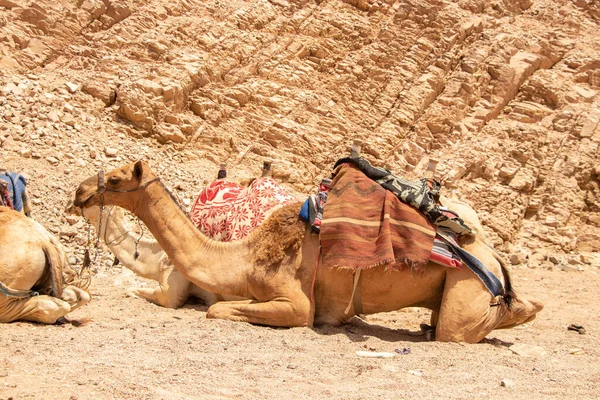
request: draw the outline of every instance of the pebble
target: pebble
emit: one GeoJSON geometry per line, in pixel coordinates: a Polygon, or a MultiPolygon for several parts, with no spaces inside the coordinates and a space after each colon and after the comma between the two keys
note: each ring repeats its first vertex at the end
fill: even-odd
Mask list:
{"type": "Polygon", "coordinates": [[[502,379],[500,386],[510,388],[515,386],[515,382],[513,380],[505,378],[506,379],[502,379]]]}

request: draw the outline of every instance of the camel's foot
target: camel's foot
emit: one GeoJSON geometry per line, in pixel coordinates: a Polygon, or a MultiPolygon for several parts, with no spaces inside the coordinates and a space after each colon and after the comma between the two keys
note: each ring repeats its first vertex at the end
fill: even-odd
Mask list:
{"type": "Polygon", "coordinates": [[[239,322],[246,322],[263,325],[288,327],[299,326],[311,326],[312,324],[310,313],[310,302],[304,307],[299,307],[288,301],[279,300],[260,303],[253,300],[243,300],[241,301],[229,301],[219,302],[211,306],[207,312],[207,318],[215,318],[226,319],[239,322]]]}
{"type": "Polygon", "coordinates": [[[126,290],[125,294],[127,297],[136,298],[141,298],[143,297],[139,294],[139,290],[143,290],[141,288],[131,287],[127,289],[126,290]]]}
{"type": "Polygon", "coordinates": [[[176,309],[182,307],[187,299],[187,295],[184,295],[175,293],[165,292],[160,286],[154,289],[144,288],[138,288],[132,287],[127,289],[126,294],[128,297],[141,298],[162,307],[176,309]]]}
{"type": "Polygon", "coordinates": [[[436,328],[433,326],[425,324],[420,324],[420,327],[427,341],[435,341],[436,339],[436,328]]]}
{"type": "Polygon", "coordinates": [[[63,289],[63,293],[61,299],[65,301],[69,304],[71,308],[69,312],[71,312],[80,307],[90,302],[91,300],[91,295],[86,291],[75,286],[67,286],[63,289]]]}
{"type": "Polygon", "coordinates": [[[508,329],[531,321],[536,318],[536,314],[544,308],[543,303],[534,299],[525,299],[515,298],[509,309],[503,304],[497,307],[502,307],[501,320],[496,328],[497,329],[508,329]]]}

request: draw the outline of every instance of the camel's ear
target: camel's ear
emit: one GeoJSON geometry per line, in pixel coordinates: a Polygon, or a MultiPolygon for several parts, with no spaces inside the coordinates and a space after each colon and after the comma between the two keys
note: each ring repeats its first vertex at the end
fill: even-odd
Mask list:
{"type": "Polygon", "coordinates": [[[137,180],[141,180],[143,172],[143,162],[140,160],[135,163],[133,172],[134,176],[137,180]]]}

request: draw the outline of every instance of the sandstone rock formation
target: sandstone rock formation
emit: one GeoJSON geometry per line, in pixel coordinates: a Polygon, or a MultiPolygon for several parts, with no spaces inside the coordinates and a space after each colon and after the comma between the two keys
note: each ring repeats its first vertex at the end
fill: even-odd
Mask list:
{"type": "Polygon", "coordinates": [[[600,40],[600,7],[596,1],[539,0],[428,0],[343,0],[319,1],[293,0],[218,1],[180,0],[87,0],[75,2],[0,0],[0,165],[30,174],[39,217],[59,231],[69,231],[61,209],[77,182],[99,167],[108,169],[139,157],[150,159],[188,206],[203,183],[215,177],[220,161],[227,161],[232,174],[258,174],[264,157],[276,160],[275,177],[307,194],[338,158],[346,155],[352,139],[363,139],[363,154],[373,162],[413,179],[422,176],[430,156],[440,159],[437,177],[478,209],[491,239],[518,264],[540,265],[553,254],[564,254],[576,262],[593,262],[593,252],[600,252],[600,40]]]}

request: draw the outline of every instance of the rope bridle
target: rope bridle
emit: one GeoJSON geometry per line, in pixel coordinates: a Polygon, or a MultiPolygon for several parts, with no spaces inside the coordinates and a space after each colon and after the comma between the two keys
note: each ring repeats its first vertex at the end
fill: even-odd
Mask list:
{"type": "MultiPolygon", "coordinates": [[[[126,190],[119,190],[106,187],[104,179],[104,171],[101,169],[98,174],[97,194],[99,195],[100,201],[100,213],[98,229],[95,245],[96,250],[93,261],[91,259],[89,255],[89,248],[91,232],[91,225],[88,218],[86,218],[88,225],[88,248],[86,248],[84,258],[84,267],[86,267],[93,262],[95,264],[99,252],[100,236],[102,229],[103,212],[105,208],[104,199],[104,192],[125,193],[129,193],[144,189],[151,184],[155,182],[160,181],[159,177],[154,178],[137,187],[137,188],[126,190]]],[[[138,245],[143,236],[143,229],[140,221],[138,217],[137,221],[140,228],[140,236],[135,241],[134,261],[139,257],[138,245]]],[[[106,228],[104,234],[104,240],[107,245],[112,243],[127,234],[126,232],[108,243],[106,239],[106,228]]],[[[81,208],[81,215],[85,218],[83,205],[81,208]]],[[[112,206],[108,213],[107,220],[108,225],[108,218],[113,209],[112,206]]]]}
{"type": "MultiPolygon", "coordinates": [[[[104,230],[104,242],[107,246],[118,241],[127,236],[131,232],[127,231],[121,234],[109,241],[107,236],[108,224],[110,220],[110,216],[115,207],[113,206],[109,208],[106,218],[106,227],[104,230]]],[[[139,243],[143,237],[144,233],[142,225],[138,217],[136,220],[138,224],[140,235],[137,239],[134,239],[135,244],[134,261],[139,257],[138,247],[139,243]]],[[[101,216],[102,218],[102,213],[101,216]]]]}

